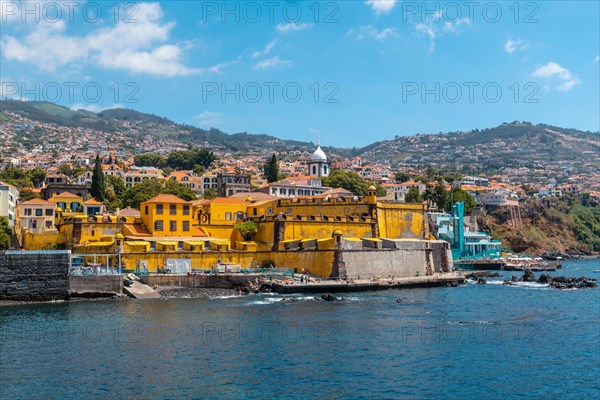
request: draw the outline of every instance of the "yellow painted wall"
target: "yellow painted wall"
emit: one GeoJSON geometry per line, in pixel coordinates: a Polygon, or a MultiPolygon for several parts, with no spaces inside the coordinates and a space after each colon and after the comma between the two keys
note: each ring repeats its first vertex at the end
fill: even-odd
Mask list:
{"type": "Polygon", "coordinates": [[[157,210],[158,203],[142,203],[140,207],[141,215],[144,224],[149,232],[155,236],[191,236],[191,231],[192,227],[195,222],[193,215],[192,204],[186,204],[188,207],[188,215],[184,215],[183,212],[184,204],[159,203],[163,205],[162,215],[158,213],[157,210]],[[163,222],[163,227],[162,231],[155,230],[155,222],[159,220],[163,222]],[[188,231],[183,231],[183,221],[188,221],[189,227],[188,231]],[[176,230],[171,230],[170,221],[176,221],[176,230]],[[170,206],[175,205],[175,214],[171,215],[170,206]]]}
{"type": "Polygon", "coordinates": [[[306,267],[312,275],[328,277],[331,273],[334,251],[310,251],[298,252],[292,251],[290,252],[189,252],[165,253],[154,252],[138,253],[131,253],[122,255],[123,269],[135,270],[137,260],[148,260],[148,272],[157,272],[158,268],[164,268],[166,258],[172,258],[191,259],[192,269],[209,269],[216,265],[218,260],[228,263],[238,264],[245,268],[254,268],[258,262],[260,266],[265,262],[272,262],[276,268],[293,268],[299,272],[306,267]]]}

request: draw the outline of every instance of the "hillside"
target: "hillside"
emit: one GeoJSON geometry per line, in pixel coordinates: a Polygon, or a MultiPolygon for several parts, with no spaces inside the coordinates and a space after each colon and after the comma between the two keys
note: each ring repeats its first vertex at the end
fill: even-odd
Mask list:
{"type": "MultiPolygon", "coordinates": [[[[565,162],[573,170],[583,173],[597,173],[597,164],[594,168],[594,157],[600,153],[600,133],[585,132],[573,129],[566,129],[543,124],[533,125],[529,123],[516,121],[491,128],[479,130],[408,136],[397,136],[390,140],[377,142],[362,148],[325,147],[325,151],[333,158],[350,158],[360,155],[366,162],[387,164],[392,168],[415,167],[423,169],[428,166],[449,170],[458,170],[467,173],[495,173],[507,167],[526,167],[536,169],[545,168],[550,164],[562,166],[565,162]]],[[[245,132],[228,134],[214,128],[207,130],[189,125],[176,123],[166,118],[129,109],[113,109],[95,113],[83,110],[75,111],[56,104],[44,102],[25,102],[10,100],[0,102],[0,121],[7,119],[1,111],[8,111],[38,122],[70,127],[96,130],[102,132],[129,135],[134,142],[139,140],[139,135],[150,135],[176,142],[183,146],[192,145],[226,149],[234,151],[254,150],[295,151],[311,151],[316,146],[312,143],[280,139],[266,134],[252,134],[245,132]]]]}
{"type": "MultiPolygon", "coordinates": [[[[249,149],[272,149],[277,151],[290,150],[297,150],[301,151],[314,149],[315,144],[307,142],[279,139],[273,136],[261,134],[250,134],[245,132],[230,134],[225,133],[217,129],[206,130],[189,125],[176,123],[166,118],[129,109],[111,109],[96,113],[84,110],[75,111],[62,106],[46,102],[25,102],[9,100],[0,102],[0,112],[8,111],[38,122],[78,128],[91,129],[107,133],[116,132],[126,133],[131,128],[153,135],[178,141],[184,144],[207,145],[214,147],[222,147],[237,151],[249,149]]],[[[347,149],[339,149],[330,147],[325,150],[343,156],[348,154],[347,149]]]]}
{"type": "Polygon", "coordinates": [[[542,168],[551,163],[571,162],[576,166],[584,166],[587,161],[593,161],[595,156],[600,153],[600,133],[585,132],[577,130],[561,128],[543,124],[533,125],[529,123],[516,121],[510,124],[506,123],[494,128],[464,132],[456,132],[409,136],[397,136],[393,139],[374,143],[361,150],[361,155],[370,160],[386,162],[394,166],[410,164],[418,164],[472,172],[494,172],[507,167],[519,167],[542,168]]]}
{"type": "Polygon", "coordinates": [[[509,216],[507,210],[502,210],[482,215],[477,218],[480,229],[491,234],[502,241],[503,247],[518,252],[524,252],[532,254],[558,255],[563,254],[588,254],[600,252],[600,207],[596,204],[583,205],[579,200],[567,198],[546,198],[544,199],[533,199],[523,203],[521,207],[523,226],[519,228],[511,226],[508,222],[509,216]]]}

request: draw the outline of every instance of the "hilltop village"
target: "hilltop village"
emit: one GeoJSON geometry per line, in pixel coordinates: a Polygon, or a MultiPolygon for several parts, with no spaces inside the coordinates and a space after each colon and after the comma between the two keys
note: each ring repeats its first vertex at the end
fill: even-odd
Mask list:
{"type": "MultiPolygon", "coordinates": [[[[235,152],[222,148],[211,150],[185,145],[169,136],[136,132],[135,122],[125,122],[130,129],[127,133],[68,127],[27,118],[5,110],[0,128],[0,138],[3,142],[0,163],[0,218],[5,217],[11,239],[5,247],[29,250],[70,249],[78,253],[123,253],[225,250],[230,251],[269,251],[306,246],[330,246],[337,233],[346,240],[380,239],[436,239],[429,227],[428,213],[450,211],[452,201],[463,201],[466,213],[505,210],[509,224],[519,229],[523,223],[520,205],[530,199],[560,199],[565,196],[594,204],[600,200],[599,175],[569,173],[569,167],[525,168],[505,168],[502,173],[468,175],[426,167],[432,144],[412,143],[428,155],[418,160],[406,159],[400,164],[374,156],[382,152],[376,148],[369,151],[373,158],[328,156],[318,143],[313,151],[300,150],[278,151],[267,147],[235,152]],[[96,183],[99,174],[103,175],[100,192],[96,183]]],[[[478,232],[477,218],[466,219],[467,229],[478,232]]],[[[150,261],[149,268],[161,268],[164,260],[150,261]]],[[[267,255],[261,259],[252,259],[253,263],[273,262],[267,255]]],[[[397,143],[388,145],[393,152],[401,148],[397,143]]]]}

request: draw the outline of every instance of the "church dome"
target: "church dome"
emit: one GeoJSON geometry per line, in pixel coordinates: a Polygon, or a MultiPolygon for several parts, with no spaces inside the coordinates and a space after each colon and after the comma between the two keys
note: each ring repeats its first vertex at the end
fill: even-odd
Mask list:
{"type": "Polygon", "coordinates": [[[318,147],[314,153],[312,154],[311,159],[312,162],[319,162],[319,161],[323,162],[327,162],[327,157],[323,150],[321,148],[319,144],[318,147]]]}

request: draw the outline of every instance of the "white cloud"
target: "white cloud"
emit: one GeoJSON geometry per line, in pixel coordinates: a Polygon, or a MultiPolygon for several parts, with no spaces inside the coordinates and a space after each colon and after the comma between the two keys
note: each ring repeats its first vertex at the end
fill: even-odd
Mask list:
{"type": "Polygon", "coordinates": [[[70,109],[75,111],[82,110],[90,111],[96,113],[106,110],[110,109],[125,108],[123,104],[119,103],[116,103],[112,105],[107,107],[101,107],[96,104],[75,104],[70,107],[70,109]]]}
{"type": "Polygon", "coordinates": [[[254,68],[257,69],[282,68],[286,67],[290,68],[293,64],[291,61],[287,60],[283,60],[278,57],[280,56],[276,56],[259,62],[258,62],[254,68]]]}
{"type": "Polygon", "coordinates": [[[252,54],[252,58],[257,58],[259,57],[268,55],[276,44],[276,40],[273,40],[265,46],[265,48],[261,51],[256,51],[252,54]]]}
{"type": "Polygon", "coordinates": [[[376,15],[386,14],[390,12],[394,7],[397,1],[398,0],[366,0],[366,4],[370,5],[373,10],[375,11],[376,15]]]}
{"type": "Polygon", "coordinates": [[[529,44],[520,39],[513,40],[509,38],[504,44],[504,48],[507,53],[512,55],[514,52],[519,51],[525,50],[529,45],[529,44]]]}
{"type": "Polygon", "coordinates": [[[571,75],[570,71],[564,68],[558,64],[554,62],[548,62],[548,64],[541,66],[535,70],[531,75],[535,77],[549,78],[558,77],[565,80],[571,80],[571,75]]]}
{"type": "Polygon", "coordinates": [[[417,33],[427,36],[429,39],[429,45],[428,50],[432,53],[435,49],[437,39],[448,34],[460,34],[462,26],[472,26],[472,21],[467,18],[459,19],[455,21],[446,21],[442,23],[443,15],[441,11],[434,13],[433,18],[428,18],[423,22],[417,23],[414,25],[417,33]]]}
{"type": "Polygon", "coordinates": [[[576,78],[564,82],[557,87],[557,90],[562,92],[566,92],[570,90],[575,86],[581,84],[582,82],[580,79],[576,78]]]}
{"type": "Polygon", "coordinates": [[[69,35],[66,33],[67,27],[64,21],[36,24],[31,33],[22,38],[7,36],[0,42],[4,57],[8,60],[13,60],[35,64],[42,70],[53,72],[60,68],[70,64],[79,64],[86,62],[108,69],[121,69],[135,73],[143,73],[161,76],[183,76],[210,71],[210,68],[201,69],[188,67],[183,64],[183,45],[166,43],[175,24],[171,22],[163,23],[163,12],[159,3],[139,3],[135,17],[138,23],[129,23],[119,22],[109,27],[98,27],[84,36],[69,35]]]}
{"type": "Polygon", "coordinates": [[[566,92],[570,90],[574,87],[582,83],[580,79],[572,76],[571,72],[557,63],[553,62],[548,62],[547,64],[539,67],[531,74],[533,77],[544,78],[548,80],[559,81],[559,83],[556,89],[562,92],[566,92]]]}
{"type": "Polygon", "coordinates": [[[285,24],[281,23],[276,26],[276,30],[281,33],[285,33],[302,31],[310,28],[314,25],[312,24],[303,23],[299,24],[293,23],[289,23],[285,24]]]}
{"type": "Polygon", "coordinates": [[[389,38],[396,37],[399,35],[394,28],[387,28],[380,31],[372,25],[368,25],[364,26],[361,26],[357,33],[353,30],[348,31],[348,35],[355,35],[358,40],[363,40],[367,38],[371,38],[379,41],[383,41],[389,38]]]}
{"type": "Polygon", "coordinates": [[[194,117],[194,118],[198,120],[199,124],[203,126],[208,126],[213,127],[216,125],[221,124],[223,114],[216,112],[208,111],[204,111],[198,115],[194,117]]]}

